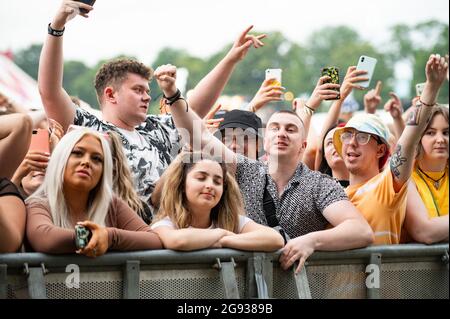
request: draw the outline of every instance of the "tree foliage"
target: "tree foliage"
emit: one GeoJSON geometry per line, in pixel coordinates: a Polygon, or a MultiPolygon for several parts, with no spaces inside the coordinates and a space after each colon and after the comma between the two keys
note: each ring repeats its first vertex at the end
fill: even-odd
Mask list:
{"type": "MultiPolygon", "coordinates": [[[[333,66],[339,67],[341,83],[348,67],[356,64],[360,55],[367,55],[377,58],[378,62],[371,86],[375,86],[377,80],[383,80],[384,86],[382,95],[385,100],[395,85],[395,64],[400,61],[409,63],[412,69],[413,78],[410,84],[410,98],[415,94],[415,83],[425,82],[424,66],[431,52],[446,54],[449,50],[448,25],[437,21],[428,21],[412,26],[402,24],[391,27],[391,39],[386,45],[378,46],[361,38],[357,31],[346,26],[327,27],[313,33],[305,43],[299,44],[287,39],[281,32],[269,32],[263,49],[252,50],[244,60],[239,63],[224,91],[227,95],[243,95],[250,99],[258,89],[264,79],[266,68],[283,68],[283,85],[296,96],[310,94],[320,76],[322,67],[333,66]]],[[[163,48],[151,64],[155,68],[160,65],[169,63],[189,70],[189,76],[186,89],[190,90],[222,59],[231,47],[231,43],[208,58],[203,59],[190,55],[187,51],[173,48],[163,48]]],[[[66,61],[64,69],[64,87],[70,95],[75,95],[98,109],[98,105],[93,84],[96,71],[104,61],[100,61],[95,67],[91,68],[78,61],[66,61]]],[[[37,79],[38,62],[42,45],[34,45],[16,53],[15,62],[31,76],[37,79]]],[[[150,110],[156,113],[161,94],[154,80],[151,84],[153,102],[150,110]]],[[[441,102],[448,103],[449,93],[448,85],[444,85],[439,98],[441,102]]],[[[364,92],[357,92],[354,97],[361,102],[364,92]]]]}

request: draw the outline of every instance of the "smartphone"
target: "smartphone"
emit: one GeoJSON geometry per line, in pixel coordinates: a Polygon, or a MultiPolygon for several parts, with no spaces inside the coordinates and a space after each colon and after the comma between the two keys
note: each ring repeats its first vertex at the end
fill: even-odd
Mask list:
{"type": "Polygon", "coordinates": [[[50,153],[49,137],[49,133],[47,130],[41,129],[36,129],[38,130],[33,130],[32,135],[29,151],[36,151],[50,153]]]}
{"type": "MultiPolygon", "coordinates": [[[[97,0],[76,0],[74,1],[81,2],[87,4],[91,6],[93,6],[96,1],[97,0]]],[[[83,13],[88,13],[88,11],[86,9],[80,8],[80,12],[83,13]]]]}
{"type": "MultiPolygon", "coordinates": [[[[332,79],[324,83],[340,84],[339,73],[339,69],[336,67],[327,67],[322,69],[322,76],[328,76],[332,79]]],[[[338,96],[334,99],[325,99],[328,100],[339,100],[340,98],[340,89],[334,89],[337,93],[338,91],[338,96]]]]}
{"type": "Polygon", "coordinates": [[[76,225],[75,228],[75,243],[77,250],[85,248],[88,244],[91,237],[91,231],[87,228],[81,225],[76,225]]]}
{"type": "Polygon", "coordinates": [[[377,63],[377,59],[371,57],[365,56],[361,56],[357,65],[357,70],[363,70],[368,72],[365,76],[370,80],[357,83],[362,87],[367,89],[370,85],[370,83],[374,73],[375,67],[377,63]]]}
{"type": "Polygon", "coordinates": [[[267,69],[266,72],[266,76],[265,78],[266,80],[271,78],[275,80],[271,81],[270,85],[277,86],[281,86],[282,80],[282,69],[267,69]]]}
{"type": "Polygon", "coordinates": [[[415,85],[416,89],[416,96],[421,96],[425,86],[425,83],[419,83],[415,85]]]}

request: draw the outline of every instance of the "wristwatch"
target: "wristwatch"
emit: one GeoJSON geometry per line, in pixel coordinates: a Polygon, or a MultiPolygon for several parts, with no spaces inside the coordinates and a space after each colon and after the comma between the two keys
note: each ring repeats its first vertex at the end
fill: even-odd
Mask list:
{"type": "Polygon", "coordinates": [[[61,30],[56,30],[51,27],[51,23],[49,23],[48,26],[48,34],[49,34],[56,37],[60,37],[64,34],[65,28],[65,27],[61,30]]]}

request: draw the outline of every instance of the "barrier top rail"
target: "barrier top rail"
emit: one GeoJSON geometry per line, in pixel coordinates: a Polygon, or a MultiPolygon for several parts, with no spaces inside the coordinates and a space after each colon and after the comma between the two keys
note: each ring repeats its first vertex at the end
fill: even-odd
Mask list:
{"type": "MultiPolygon", "coordinates": [[[[19,267],[26,263],[30,266],[38,266],[43,263],[58,267],[73,263],[82,266],[122,265],[129,260],[138,260],[143,264],[153,265],[158,264],[172,264],[213,263],[218,258],[222,260],[229,260],[232,258],[237,262],[244,261],[254,256],[255,252],[247,252],[228,249],[214,249],[210,250],[202,250],[190,252],[179,252],[168,250],[138,251],[134,252],[113,252],[93,259],[73,254],[71,255],[51,255],[39,253],[26,253],[0,254],[0,264],[5,264],[11,267],[19,267]]],[[[430,246],[418,244],[397,245],[383,246],[371,246],[366,248],[360,249],[336,252],[316,252],[308,259],[309,261],[332,260],[339,259],[339,260],[363,258],[369,258],[373,253],[382,254],[383,258],[410,257],[427,257],[448,255],[449,247],[449,243],[445,244],[431,245],[430,246]]],[[[266,254],[266,258],[271,258],[277,260],[281,251],[270,254],[266,254]]]]}

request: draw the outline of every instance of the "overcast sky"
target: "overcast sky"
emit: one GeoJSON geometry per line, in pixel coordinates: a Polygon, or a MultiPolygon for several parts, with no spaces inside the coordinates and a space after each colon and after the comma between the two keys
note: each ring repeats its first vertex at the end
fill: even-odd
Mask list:
{"type": "MultiPolygon", "coordinates": [[[[256,30],[271,31],[276,30],[280,31],[291,40],[300,43],[304,42],[312,32],[326,26],[345,24],[357,30],[366,39],[376,44],[384,44],[388,39],[388,27],[399,23],[414,24],[430,19],[436,19],[448,23],[449,1],[444,0],[294,0],[161,0],[97,0],[90,18],[86,19],[79,17],[69,22],[66,28],[65,39],[65,59],[74,59],[83,61],[91,65],[101,59],[109,58],[122,53],[135,56],[145,63],[150,63],[160,49],[166,46],[188,50],[192,54],[202,57],[212,54],[234,39],[247,26],[253,24],[256,30]]],[[[58,0],[0,0],[0,51],[8,49],[16,50],[25,48],[34,43],[41,43],[45,39],[47,26],[62,1],[58,0]]]]}

